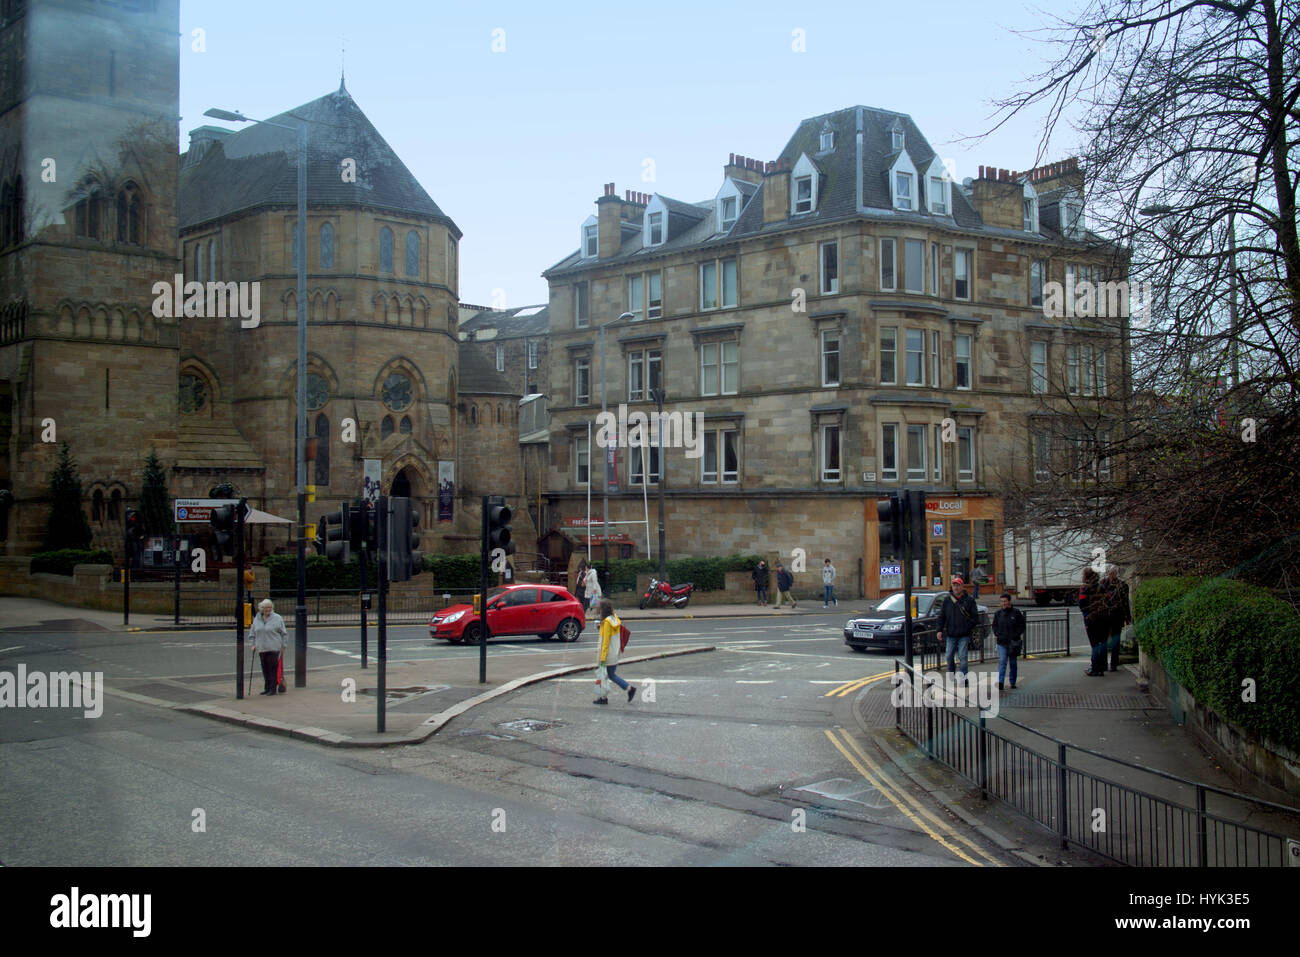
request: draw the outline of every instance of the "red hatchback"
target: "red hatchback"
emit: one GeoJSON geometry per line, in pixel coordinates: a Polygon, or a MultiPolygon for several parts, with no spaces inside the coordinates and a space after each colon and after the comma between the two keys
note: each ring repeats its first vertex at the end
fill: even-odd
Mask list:
{"type": "MultiPolygon", "coordinates": [[[[561,586],[525,584],[508,586],[488,599],[488,620],[493,637],[532,635],[542,638],[554,637],[567,642],[577,641],[585,626],[585,616],[580,601],[561,586]]],[[[482,625],[471,604],[459,604],[437,612],[430,620],[430,638],[475,644],[480,641],[482,625]]]]}

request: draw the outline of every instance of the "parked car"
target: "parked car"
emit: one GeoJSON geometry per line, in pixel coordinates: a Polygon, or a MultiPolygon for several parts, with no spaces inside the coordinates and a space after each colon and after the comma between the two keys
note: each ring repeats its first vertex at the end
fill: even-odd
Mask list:
{"type": "MultiPolygon", "coordinates": [[[[576,641],[585,627],[585,616],[580,601],[563,587],[537,584],[511,585],[490,596],[487,603],[487,618],[492,637],[534,635],[540,638],[554,637],[565,642],[576,641]]],[[[430,638],[447,640],[452,643],[478,643],[481,637],[482,623],[472,604],[458,604],[435,613],[429,622],[430,638]]]]}
{"type": "MultiPolygon", "coordinates": [[[[857,651],[878,650],[900,652],[904,651],[904,594],[899,592],[889,596],[868,614],[848,621],[843,628],[845,643],[857,651]]],[[[913,619],[913,646],[915,651],[937,643],[938,617],[946,591],[913,591],[913,597],[916,602],[916,614],[913,619]]],[[[980,606],[979,621],[971,636],[969,650],[979,650],[989,630],[990,617],[987,607],[980,606]]]]}

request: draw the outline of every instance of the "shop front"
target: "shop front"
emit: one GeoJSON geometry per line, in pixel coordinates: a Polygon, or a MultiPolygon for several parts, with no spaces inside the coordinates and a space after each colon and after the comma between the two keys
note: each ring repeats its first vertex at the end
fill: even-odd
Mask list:
{"type": "MultiPolygon", "coordinates": [[[[1004,578],[1003,562],[997,543],[1001,541],[1003,517],[1002,500],[995,497],[927,497],[921,554],[912,554],[913,586],[919,589],[949,589],[954,575],[978,584],[980,597],[1000,592],[1004,578]]],[[[864,528],[866,581],[865,588],[869,598],[880,598],[903,588],[902,554],[880,555],[879,527],[877,520],[877,498],[865,501],[864,528]]]]}

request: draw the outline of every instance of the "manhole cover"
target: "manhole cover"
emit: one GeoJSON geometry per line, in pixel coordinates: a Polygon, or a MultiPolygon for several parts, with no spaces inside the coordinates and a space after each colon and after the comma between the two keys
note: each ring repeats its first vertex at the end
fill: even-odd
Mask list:
{"type": "MultiPolygon", "coordinates": [[[[401,688],[385,688],[385,697],[387,701],[398,701],[419,696],[432,692],[445,690],[450,687],[446,685],[437,685],[433,686],[416,686],[401,688]]],[[[377,688],[362,688],[359,692],[364,695],[375,696],[377,688]]]]}
{"type": "Polygon", "coordinates": [[[507,730],[519,732],[533,732],[551,729],[558,726],[559,722],[541,720],[537,719],[519,719],[509,722],[499,723],[497,727],[507,730]]]}
{"type": "Polygon", "coordinates": [[[1150,696],[1117,694],[1082,694],[1062,692],[1036,693],[1022,693],[1018,691],[1001,695],[999,701],[1000,708],[1037,708],[1103,710],[1155,710],[1160,707],[1150,696]]]}

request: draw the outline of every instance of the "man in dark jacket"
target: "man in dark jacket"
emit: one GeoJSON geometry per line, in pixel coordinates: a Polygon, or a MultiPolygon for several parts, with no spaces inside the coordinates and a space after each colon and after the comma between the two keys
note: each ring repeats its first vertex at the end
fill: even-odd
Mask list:
{"type": "Polygon", "coordinates": [[[940,611],[937,638],[945,643],[946,660],[949,674],[955,674],[954,653],[959,657],[962,677],[966,680],[968,673],[968,648],[971,635],[979,621],[979,609],[972,597],[966,593],[962,577],[954,577],[950,594],[945,596],[940,611]]]}
{"type": "Polygon", "coordinates": [[[1110,618],[1109,597],[1096,571],[1089,566],[1083,572],[1084,584],[1076,602],[1082,614],[1089,643],[1091,647],[1090,668],[1084,673],[1088,676],[1104,676],[1106,672],[1106,648],[1110,634],[1110,618]]]}
{"type": "Polygon", "coordinates": [[[1118,569],[1112,565],[1108,570],[1105,584],[1108,594],[1108,604],[1111,613],[1110,622],[1110,634],[1107,644],[1109,655],[1109,669],[1112,673],[1118,670],[1120,641],[1124,627],[1132,622],[1129,600],[1129,590],[1127,584],[1118,575],[1118,569]]]}
{"type": "Polygon", "coordinates": [[[764,560],[760,560],[758,564],[751,574],[756,590],[757,604],[761,606],[768,604],[769,570],[764,560]]]}
{"type": "Polygon", "coordinates": [[[991,626],[996,639],[999,663],[998,672],[998,688],[1002,691],[1009,660],[1010,672],[1010,687],[1015,690],[1017,678],[1017,662],[1026,629],[1026,621],[1023,612],[1013,606],[1011,592],[1007,591],[1000,596],[1000,608],[994,615],[991,626]]]}
{"type": "Polygon", "coordinates": [[[780,562],[776,565],[778,597],[775,607],[780,608],[784,599],[789,601],[792,608],[797,608],[797,603],[790,592],[793,585],[793,576],[780,562]]]}

